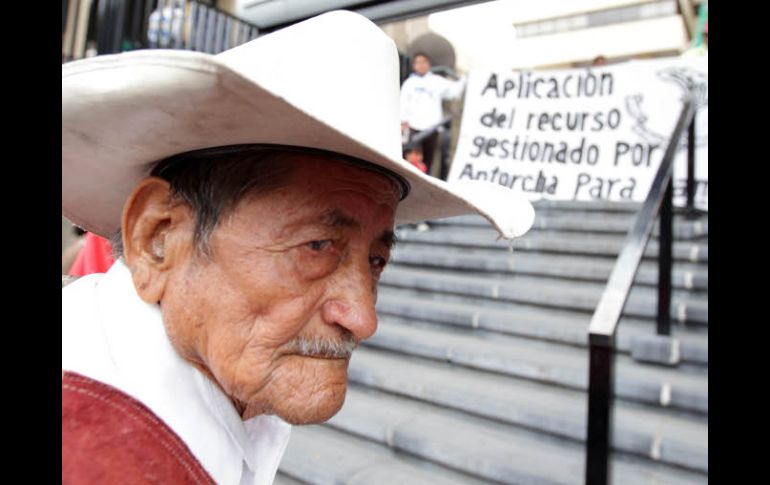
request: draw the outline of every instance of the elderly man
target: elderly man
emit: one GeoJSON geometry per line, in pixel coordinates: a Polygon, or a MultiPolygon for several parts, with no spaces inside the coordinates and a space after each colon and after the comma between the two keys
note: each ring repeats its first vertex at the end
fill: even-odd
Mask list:
{"type": "Polygon", "coordinates": [[[474,212],[484,214],[506,238],[516,237],[529,229],[534,216],[531,205],[496,185],[473,183],[452,186],[426,176],[401,159],[398,112],[398,60],[393,43],[370,21],[349,12],[331,12],[215,56],[185,51],[148,51],[92,58],[62,66],[62,203],[64,215],[84,229],[111,238],[120,257],[106,274],[85,276],[63,289],[62,348],[62,477],[64,483],[271,483],[288,440],[290,424],[320,423],[334,415],[344,403],[348,364],[353,348],[376,331],[375,299],[378,280],[390,257],[396,223],[474,212]],[[348,68],[351,58],[359,65],[353,76],[348,68]]]}

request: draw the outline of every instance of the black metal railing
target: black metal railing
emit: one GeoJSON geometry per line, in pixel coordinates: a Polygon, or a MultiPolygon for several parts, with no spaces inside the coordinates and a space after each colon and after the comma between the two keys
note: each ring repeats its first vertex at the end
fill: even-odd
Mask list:
{"type": "Polygon", "coordinates": [[[158,10],[154,11],[155,19],[151,15],[148,30],[148,39],[150,43],[150,48],[172,48],[193,50],[215,54],[244,43],[256,37],[259,32],[257,27],[216,8],[190,0],[184,8],[164,6],[162,11],[158,10]],[[150,34],[156,31],[158,35],[150,38],[150,34]]]}
{"type": "Polygon", "coordinates": [[[92,55],[115,53],[138,49],[154,48],[183,49],[215,54],[252,40],[260,34],[257,27],[215,7],[212,1],[196,0],[92,0],[69,0],[63,6],[62,63],[92,55]]]}
{"type": "Polygon", "coordinates": [[[687,210],[690,214],[694,213],[694,146],[695,101],[691,98],[685,102],[648,195],[636,218],[611,274],[607,285],[592,318],[589,329],[589,378],[585,481],[591,485],[603,485],[609,482],[609,465],[614,389],[614,366],[615,338],[617,326],[647,244],[652,233],[656,216],[660,213],[658,306],[657,313],[657,334],[670,335],[671,270],[672,262],[673,178],[673,160],[685,130],[689,123],[688,155],[687,210]]]}

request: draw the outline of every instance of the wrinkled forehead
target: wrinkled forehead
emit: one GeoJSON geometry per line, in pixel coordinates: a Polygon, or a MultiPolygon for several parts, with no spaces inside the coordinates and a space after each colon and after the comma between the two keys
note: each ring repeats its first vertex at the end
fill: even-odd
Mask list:
{"type": "Polygon", "coordinates": [[[291,239],[296,234],[313,233],[328,228],[343,231],[351,230],[356,233],[382,240],[384,235],[392,233],[395,222],[395,216],[401,193],[400,185],[385,174],[340,160],[319,156],[294,155],[282,161],[291,168],[286,177],[274,190],[251,193],[249,197],[241,201],[242,214],[249,220],[259,220],[260,231],[275,240],[291,239]]]}

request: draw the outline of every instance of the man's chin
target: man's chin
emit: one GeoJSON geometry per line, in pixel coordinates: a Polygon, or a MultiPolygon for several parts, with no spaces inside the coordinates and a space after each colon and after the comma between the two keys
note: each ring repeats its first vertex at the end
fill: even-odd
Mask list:
{"type": "Polygon", "coordinates": [[[276,414],[289,424],[296,425],[319,424],[327,421],[337,414],[345,402],[346,385],[340,390],[331,390],[320,395],[315,395],[306,402],[289,403],[275,408],[276,414]]]}

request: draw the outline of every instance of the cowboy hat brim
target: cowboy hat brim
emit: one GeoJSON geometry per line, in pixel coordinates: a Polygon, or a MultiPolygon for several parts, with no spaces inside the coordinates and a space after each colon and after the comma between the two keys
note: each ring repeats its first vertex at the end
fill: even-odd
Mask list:
{"type": "Polygon", "coordinates": [[[534,221],[534,210],[529,202],[509,189],[485,182],[450,184],[423,174],[407,161],[360,141],[361,136],[353,136],[310,113],[235,69],[221,56],[178,50],[148,50],[93,58],[62,65],[62,213],[74,223],[101,236],[110,237],[119,229],[123,205],[136,184],[147,175],[154,163],[175,154],[211,147],[244,144],[268,144],[297,146],[336,152],[378,165],[403,177],[411,186],[410,195],[400,203],[395,217],[398,224],[471,213],[483,214],[505,238],[521,236],[534,221]]]}

